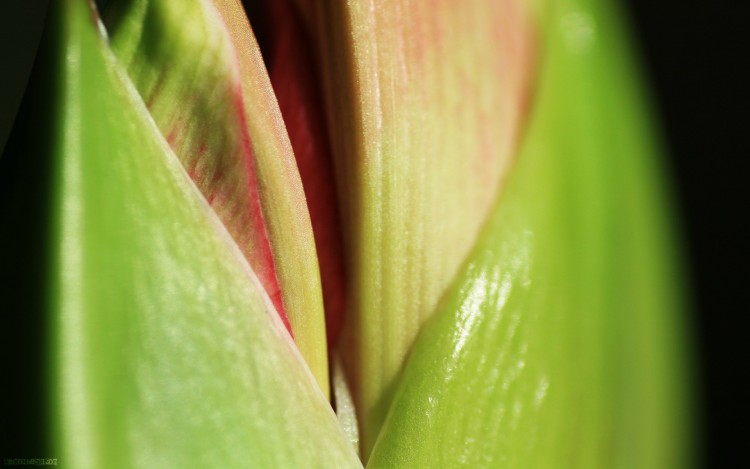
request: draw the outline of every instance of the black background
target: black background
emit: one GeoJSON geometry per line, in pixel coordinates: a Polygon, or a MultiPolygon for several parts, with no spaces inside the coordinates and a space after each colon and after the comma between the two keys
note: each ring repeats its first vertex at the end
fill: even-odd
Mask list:
{"type": "Polygon", "coordinates": [[[750,239],[744,225],[748,218],[747,167],[748,151],[748,111],[746,90],[750,82],[745,75],[745,64],[750,62],[750,45],[745,34],[750,26],[750,13],[740,11],[741,2],[718,1],[713,2],[642,0],[631,0],[623,3],[630,14],[632,35],[639,50],[666,139],[687,249],[694,306],[693,332],[698,350],[701,407],[699,411],[704,467],[750,467],[750,450],[748,410],[750,368],[745,317],[748,313],[748,273],[746,247],[750,239]]]}

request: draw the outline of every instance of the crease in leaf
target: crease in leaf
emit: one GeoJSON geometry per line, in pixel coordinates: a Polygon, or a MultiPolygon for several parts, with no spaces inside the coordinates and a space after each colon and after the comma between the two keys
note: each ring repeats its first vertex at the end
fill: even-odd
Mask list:
{"type": "MultiPolygon", "coordinates": [[[[33,165],[47,154],[26,152],[21,162],[42,178],[49,174],[52,184],[46,205],[50,205],[51,270],[44,293],[48,293],[45,323],[50,324],[50,409],[54,414],[53,451],[65,465],[78,468],[121,467],[314,467],[361,467],[359,460],[340,428],[328,402],[281,323],[266,292],[233,240],[163,139],[134,88],[97,29],[98,17],[86,0],[67,0],[53,3],[40,55],[52,62],[38,65],[37,82],[43,84],[43,76],[59,77],[43,110],[32,110],[51,120],[50,149],[50,165],[33,165]],[[46,116],[47,104],[56,114],[46,116]]],[[[5,252],[12,243],[2,243],[5,252]]]]}
{"type": "Polygon", "coordinates": [[[259,276],[326,395],[328,391],[327,352],[319,274],[310,220],[290,145],[262,62],[246,58],[257,53],[257,44],[248,29],[248,38],[234,39],[219,10],[209,1],[193,0],[182,2],[159,0],[113,1],[107,10],[113,49],[126,66],[161,130],[191,176],[226,226],[259,276]]]}
{"type": "Polygon", "coordinates": [[[368,467],[411,467],[678,468],[690,465],[687,367],[685,360],[684,314],[671,222],[663,191],[657,151],[616,10],[612,4],[579,0],[544,3],[540,12],[546,36],[540,90],[517,164],[475,248],[443,300],[433,321],[423,330],[414,347],[368,467]]]}

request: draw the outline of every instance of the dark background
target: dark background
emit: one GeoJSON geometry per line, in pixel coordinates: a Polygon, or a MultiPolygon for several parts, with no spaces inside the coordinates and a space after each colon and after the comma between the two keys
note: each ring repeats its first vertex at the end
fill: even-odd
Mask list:
{"type": "Polygon", "coordinates": [[[748,426],[750,357],[745,316],[750,312],[747,301],[749,288],[746,246],[750,238],[744,225],[748,218],[747,168],[749,127],[746,91],[750,82],[745,75],[744,65],[750,62],[750,44],[746,34],[750,26],[750,13],[739,10],[742,2],[718,1],[713,2],[642,0],[627,0],[624,4],[631,17],[631,28],[651,90],[669,151],[669,159],[685,238],[694,306],[693,333],[698,346],[700,409],[699,413],[703,452],[703,468],[750,467],[750,444],[748,426]]]}

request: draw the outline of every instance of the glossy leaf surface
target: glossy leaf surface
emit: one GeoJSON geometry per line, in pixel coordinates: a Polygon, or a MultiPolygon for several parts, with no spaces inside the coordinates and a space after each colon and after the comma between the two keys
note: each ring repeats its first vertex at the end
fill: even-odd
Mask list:
{"type": "MultiPolygon", "coordinates": [[[[39,284],[40,294],[48,293],[47,310],[51,344],[49,369],[53,377],[48,390],[54,423],[54,453],[66,467],[87,468],[114,467],[354,467],[361,466],[328,403],[275,312],[272,303],[234,241],[161,136],[142,101],[100,33],[98,19],[87,1],[55,1],[42,50],[51,63],[44,73],[60,79],[49,87],[51,102],[34,114],[51,120],[50,164],[35,167],[40,176],[50,172],[50,255],[49,288],[39,284]]],[[[36,156],[29,152],[23,159],[30,166],[36,156]]]]}
{"type": "Polygon", "coordinates": [[[670,222],[662,186],[657,150],[616,12],[611,5],[585,0],[564,0],[543,3],[544,56],[537,99],[519,160],[476,247],[443,301],[435,318],[419,336],[368,467],[677,468],[689,463],[684,323],[670,222]]]}
{"type": "MultiPolygon", "coordinates": [[[[288,317],[297,344],[324,391],[328,395],[328,368],[321,286],[311,223],[294,157],[278,107],[254,37],[248,27],[243,38],[233,37],[233,23],[225,23],[221,13],[209,0],[170,1],[164,0],[113,1],[107,10],[114,51],[123,62],[162,132],[196,183],[226,226],[259,276],[283,319],[288,317]]],[[[233,15],[228,20],[247,23],[241,7],[231,2],[215,2],[233,15]]]]}
{"type": "Polygon", "coordinates": [[[500,185],[512,163],[518,133],[522,125],[527,93],[531,82],[532,36],[528,14],[518,0],[453,2],[421,2],[392,0],[355,2],[317,2],[317,23],[310,28],[318,38],[327,102],[350,276],[347,312],[342,333],[342,354],[360,417],[362,455],[369,454],[390,403],[395,382],[414,337],[435,308],[440,297],[474,243],[500,185]]]}

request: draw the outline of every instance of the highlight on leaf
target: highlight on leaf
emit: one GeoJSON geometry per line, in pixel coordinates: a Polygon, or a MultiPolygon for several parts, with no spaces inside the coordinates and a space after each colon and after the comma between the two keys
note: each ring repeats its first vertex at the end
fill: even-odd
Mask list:
{"type": "Polygon", "coordinates": [[[515,158],[514,153],[526,115],[532,77],[535,35],[526,5],[517,0],[454,2],[317,2],[316,22],[309,28],[317,32],[333,146],[347,245],[350,292],[342,343],[343,358],[360,416],[363,456],[367,455],[376,439],[405,358],[422,324],[431,316],[439,300],[470,249],[515,158]]]}
{"type": "Polygon", "coordinates": [[[3,330],[15,332],[25,378],[11,391],[8,426],[20,428],[6,440],[17,454],[51,454],[70,467],[396,467],[685,468],[692,462],[689,366],[679,257],[653,129],[617,6],[589,0],[347,1],[299,0],[62,0],[50,3],[31,79],[0,162],[0,305],[3,330]]]}

